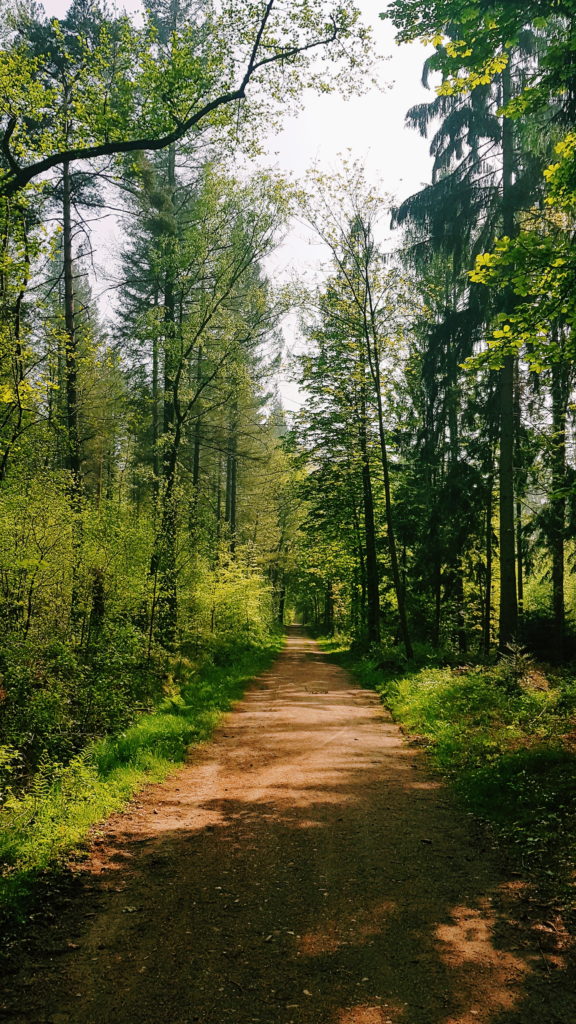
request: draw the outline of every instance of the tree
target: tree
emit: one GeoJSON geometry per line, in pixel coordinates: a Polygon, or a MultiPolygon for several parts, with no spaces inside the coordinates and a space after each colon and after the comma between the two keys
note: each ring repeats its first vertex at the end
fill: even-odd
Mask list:
{"type": "MultiPolygon", "coordinates": [[[[9,197],[58,166],[122,154],[162,150],[202,128],[238,120],[251,85],[257,97],[265,89],[273,109],[296,100],[304,87],[357,89],[369,65],[371,54],[369,31],[361,25],[359,9],[330,0],[286,4],[283,0],[263,0],[255,4],[242,0],[226,0],[217,8],[208,3],[197,6],[188,22],[171,33],[170,46],[162,46],[154,13],[140,30],[125,16],[106,20],[96,41],[80,32],[76,41],[83,57],[76,76],[76,94],[73,102],[74,130],[69,132],[65,84],[44,81],[44,62],[16,37],[2,54],[2,90],[3,94],[0,196],[9,197]],[[330,48],[331,62],[324,66],[315,64],[316,55],[330,48]]],[[[60,22],[52,20],[52,31],[59,36],[64,31],[60,22]]]]}
{"type": "MultiPolygon", "coordinates": [[[[313,315],[305,324],[306,336],[314,348],[299,360],[300,382],[309,398],[297,421],[297,435],[308,466],[308,473],[302,485],[308,513],[302,526],[313,542],[306,550],[310,553],[331,552],[320,575],[315,569],[315,579],[321,578],[322,598],[333,589],[341,574],[340,563],[350,564],[349,552],[353,552],[354,572],[360,591],[360,614],[355,616],[356,632],[372,643],[379,642],[381,634],[380,576],[374,491],[375,470],[373,456],[374,416],[370,400],[371,386],[364,347],[358,335],[357,324],[340,276],[336,273],[317,298],[313,315]]],[[[315,620],[321,614],[318,603],[314,608],[315,620]]]]}
{"type": "MultiPolygon", "coordinates": [[[[466,650],[464,586],[464,559],[471,537],[462,526],[470,527],[469,496],[492,503],[492,465],[488,466],[486,494],[477,485],[462,489],[453,485],[469,471],[469,459],[461,455],[467,441],[462,437],[467,391],[462,385],[461,364],[479,342],[491,311],[479,289],[471,286],[466,273],[475,255],[494,237],[501,220],[502,195],[501,168],[502,125],[498,115],[499,89],[483,85],[468,96],[439,96],[408,111],[407,123],[424,135],[431,135],[430,152],[433,157],[432,183],[407,199],[394,211],[394,223],[406,228],[402,257],[410,272],[418,276],[426,310],[413,324],[423,350],[418,349],[417,370],[426,401],[419,441],[424,445],[425,499],[428,510],[427,551],[433,554],[434,643],[439,644],[442,613],[442,583],[445,579],[444,596],[456,617],[460,651],[466,650]],[[459,498],[459,515],[450,514],[456,494],[459,498]]],[[[491,525],[486,534],[486,565],[491,564],[491,525]]],[[[429,84],[430,60],[425,63],[423,81],[429,84]]],[[[494,416],[494,402],[487,402],[486,413],[494,416]]]]}
{"type": "Polygon", "coordinates": [[[6,479],[9,463],[16,453],[26,434],[37,419],[40,396],[34,362],[30,352],[30,328],[26,301],[28,288],[35,264],[44,248],[39,228],[40,206],[23,196],[20,200],[0,204],[0,483],[6,479]]]}
{"type": "Polygon", "coordinates": [[[386,527],[393,585],[397,603],[401,636],[409,659],[413,656],[406,609],[405,585],[401,575],[396,541],[391,479],[391,470],[384,410],[386,388],[390,386],[389,367],[383,378],[384,366],[400,335],[402,306],[401,283],[397,270],[386,266],[386,259],[376,243],[374,235],[384,204],[368,187],[358,166],[345,166],[342,175],[329,178],[316,175],[316,192],[303,202],[305,212],[310,222],[328,248],[337,272],[346,310],[347,328],[360,346],[371,384],[369,400],[375,408],[384,490],[386,527]]]}
{"type": "MultiPolygon", "coordinates": [[[[258,265],[274,245],[287,209],[287,193],[280,182],[263,175],[242,184],[207,165],[194,185],[185,188],[169,175],[167,194],[151,178],[148,188],[155,188],[156,197],[164,195],[160,228],[154,228],[144,251],[139,241],[137,252],[146,259],[140,266],[140,279],[148,304],[148,315],[141,321],[145,333],[152,335],[152,400],[156,425],[152,442],[158,521],[150,571],[157,584],[153,613],[165,643],[174,643],[177,618],[177,514],[179,465],[183,448],[192,443],[196,492],[199,485],[201,437],[209,409],[224,406],[227,410],[226,520],[232,539],[235,533],[238,410],[233,381],[228,391],[225,381],[235,365],[241,367],[274,328],[280,310],[258,273],[258,265]],[[174,215],[174,203],[178,201],[178,219],[174,215]]],[[[129,261],[134,273],[134,258],[129,261]]]]}
{"type": "MultiPolygon", "coordinates": [[[[510,289],[492,297],[496,310],[487,303],[479,303],[464,275],[477,254],[502,231],[510,238],[517,232],[519,210],[532,200],[540,185],[541,154],[535,154],[509,117],[501,115],[509,108],[533,66],[537,45],[533,32],[525,30],[506,45],[506,58],[488,74],[468,81],[469,88],[460,87],[451,76],[457,60],[464,64],[468,56],[460,37],[475,26],[465,10],[462,20],[445,23],[441,34],[436,36],[437,54],[427,61],[427,70],[435,66],[443,71],[443,80],[434,103],[416,108],[409,114],[423,133],[440,113],[444,118],[432,141],[431,150],[435,157],[433,185],[403,203],[396,217],[432,232],[431,243],[451,253],[454,263],[454,287],[460,304],[467,301],[469,313],[479,313],[470,344],[482,323],[487,324],[496,311],[510,310],[514,300],[510,289]]],[[[522,588],[522,560],[519,495],[514,489],[521,479],[515,462],[520,449],[520,405],[515,394],[516,363],[512,355],[505,357],[499,368],[499,450],[498,459],[500,593],[499,620],[499,644],[503,650],[518,634],[518,597],[522,588]]]]}

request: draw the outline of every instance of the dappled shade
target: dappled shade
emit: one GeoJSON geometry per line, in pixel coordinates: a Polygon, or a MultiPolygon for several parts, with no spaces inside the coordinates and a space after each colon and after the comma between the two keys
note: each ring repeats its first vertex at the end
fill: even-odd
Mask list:
{"type": "Polygon", "coordinates": [[[501,874],[484,840],[473,841],[446,795],[372,695],[355,687],[342,669],[330,664],[296,628],[279,663],[259,680],[221,729],[216,742],[193,753],[189,765],[168,782],[147,790],[129,814],[110,821],[81,871],[83,895],[44,938],[46,948],[35,964],[42,982],[13,1007],[13,1024],[36,1023],[41,1013],[64,1014],[75,1024],[155,1024],[288,1023],[325,1024],[526,1024],[546,1019],[545,1002],[557,978],[557,1020],[570,1021],[568,1004],[563,1012],[564,964],[545,953],[524,919],[523,882],[501,874]]]}

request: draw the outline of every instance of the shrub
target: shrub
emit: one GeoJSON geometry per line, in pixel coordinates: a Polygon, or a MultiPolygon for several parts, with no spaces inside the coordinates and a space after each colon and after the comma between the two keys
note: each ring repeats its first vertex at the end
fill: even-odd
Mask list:
{"type": "Polygon", "coordinates": [[[405,674],[382,673],[374,659],[364,659],[353,667],[363,683],[377,689],[397,720],[427,741],[428,754],[435,766],[450,777],[467,806],[485,819],[526,859],[537,860],[547,870],[576,855],[575,838],[576,816],[576,756],[571,739],[576,708],[576,683],[569,677],[548,688],[536,689],[522,683],[533,664],[521,648],[512,650],[503,664],[458,671],[430,666],[405,674]]]}

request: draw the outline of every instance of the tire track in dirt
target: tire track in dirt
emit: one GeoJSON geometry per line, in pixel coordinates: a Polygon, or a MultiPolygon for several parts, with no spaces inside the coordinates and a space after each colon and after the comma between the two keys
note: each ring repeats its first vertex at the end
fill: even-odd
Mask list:
{"type": "Polygon", "coordinates": [[[487,840],[478,837],[372,694],[359,689],[343,670],[329,662],[301,629],[291,628],[284,653],[270,671],[258,679],[209,744],[192,752],[189,763],[163,784],[148,787],[124,814],[113,816],[100,831],[81,870],[80,891],[59,909],[59,921],[41,931],[33,951],[8,980],[0,1004],[0,1020],[14,1024],[406,1024],[575,1024],[574,975],[557,949],[544,950],[542,934],[527,914],[522,882],[506,876],[487,840]]]}

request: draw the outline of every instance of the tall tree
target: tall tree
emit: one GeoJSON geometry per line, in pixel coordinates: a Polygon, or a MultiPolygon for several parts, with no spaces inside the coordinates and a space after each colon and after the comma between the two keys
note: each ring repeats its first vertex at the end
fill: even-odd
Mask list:
{"type": "MultiPolygon", "coordinates": [[[[495,299],[495,308],[480,299],[475,285],[470,286],[467,273],[477,255],[502,232],[511,238],[515,232],[519,211],[539,187],[539,161],[528,147],[523,148],[510,120],[501,113],[511,102],[518,81],[533,62],[534,37],[527,31],[513,50],[514,75],[507,64],[471,91],[439,88],[440,95],[432,102],[410,110],[409,119],[424,134],[442,117],[430,144],[434,160],[432,185],[404,202],[396,214],[397,223],[409,223],[417,233],[417,243],[412,245],[412,258],[417,264],[428,258],[421,243],[425,240],[436,251],[443,251],[452,259],[452,282],[448,292],[453,310],[447,315],[446,324],[468,321],[468,338],[463,352],[454,345],[456,378],[463,358],[470,355],[482,329],[486,331],[492,318],[512,303],[511,292],[495,299]]],[[[519,477],[515,469],[515,456],[519,450],[515,440],[520,428],[515,390],[515,362],[512,353],[505,357],[499,373],[499,441],[498,452],[500,590],[499,615],[499,643],[503,650],[518,633],[516,558],[521,562],[521,535],[515,529],[519,496],[513,492],[519,477]]],[[[427,60],[426,73],[452,52],[456,60],[467,24],[456,22],[445,25],[438,58],[427,60]]],[[[452,394],[457,396],[458,388],[453,385],[452,394]]],[[[457,417],[452,417],[453,435],[457,417]]]]}
{"type": "Polygon", "coordinates": [[[401,282],[397,271],[386,267],[386,258],[376,243],[374,235],[379,217],[385,208],[382,200],[372,194],[365,181],[360,167],[345,167],[342,175],[329,178],[316,176],[315,193],[303,202],[307,217],[329,249],[337,273],[348,320],[347,328],[361,347],[370,383],[369,399],[375,410],[384,492],[385,518],[392,579],[398,611],[400,633],[408,657],[412,658],[412,646],[407,615],[405,585],[400,569],[393,504],[388,434],[384,408],[386,388],[390,386],[390,354],[400,333],[403,307],[401,282]]]}
{"type": "MultiPolygon", "coordinates": [[[[321,532],[334,543],[345,533],[355,558],[362,596],[359,630],[371,644],[380,641],[380,576],[374,490],[374,415],[369,397],[371,390],[365,350],[358,336],[340,280],[336,275],[319,296],[313,320],[308,320],[305,329],[314,350],[300,359],[300,381],[309,399],[298,420],[298,430],[303,450],[314,468],[303,486],[310,513],[310,521],[304,524],[311,535],[321,532]]],[[[337,581],[324,573],[322,586],[325,591],[337,581]]]]}

